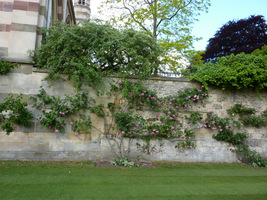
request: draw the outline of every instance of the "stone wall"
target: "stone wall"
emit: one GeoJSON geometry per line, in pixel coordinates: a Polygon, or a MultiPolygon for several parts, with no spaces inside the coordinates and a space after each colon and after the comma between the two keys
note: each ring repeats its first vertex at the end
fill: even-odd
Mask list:
{"type": "MultiPolygon", "coordinates": [[[[39,160],[91,160],[96,161],[113,160],[115,156],[111,151],[110,145],[108,141],[98,130],[103,130],[103,120],[92,113],[91,117],[96,128],[92,128],[90,135],[81,134],[79,135],[74,135],[69,125],[66,126],[65,133],[55,133],[55,130],[43,128],[37,120],[37,113],[34,113],[35,119],[30,127],[17,126],[16,131],[7,136],[4,132],[0,132],[0,159],[39,160]]],[[[201,127],[199,124],[192,127],[196,133],[195,141],[198,148],[192,150],[183,152],[177,151],[174,147],[178,139],[170,141],[162,141],[164,144],[164,148],[159,148],[150,155],[142,154],[136,147],[136,141],[131,141],[132,157],[140,155],[146,160],[167,160],[187,162],[237,162],[237,156],[229,150],[233,147],[225,142],[218,142],[212,138],[213,131],[201,127]]],[[[24,64],[5,76],[0,76],[0,103],[10,93],[15,95],[22,94],[25,101],[29,101],[28,98],[39,93],[40,86],[43,86],[47,91],[49,95],[62,96],[65,94],[72,94],[75,92],[71,83],[63,78],[55,83],[51,88],[45,80],[46,73],[36,69],[30,65],[24,64]]],[[[210,97],[206,101],[206,106],[199,109],[204,115],[211,110],[221,117],[228,117],[226,110],[237,103],[241,103],[246,106],[256,108],[258,115],[267,108],[267,92],[262,92],[260,101],[255,92],[248,90],[233,91],[229,90],[224,91],[217,89],[210,88],[209,93],[210,97]]],[[[155,78],[149,82],[149,87],[157,91],[159,96],[163,97],[174,93],[181,89],[190,88],[199,88],[200,84],[188,81],[187,79],[171,78],[155,78]]],[[[267,158],[267,128],[257,128],[245,127],[245,131],[252,136],[247,141],[252,148],[267,158]]],[[[114,102],[116,100],[107,96],[99,98],[91,89],[86,87],[81,90],[88,92],[90,97],[94,98],[100,103],[114,102]]],[[[149,116],[149,111],[138,111],[145,116],[149,116]]],[[[186,128],[187,122],[182,120],[182,126],[186,128]]],[[[157,145],[158,141],[152,141],[152,145],[157,145]]],[[[126,147],[128,140],[123,141],[126,147]]],[[[29,110],[34,111],[30,106],[29,110]]],[[[142,141],[137,142],[142,143],[142,141]]]]}

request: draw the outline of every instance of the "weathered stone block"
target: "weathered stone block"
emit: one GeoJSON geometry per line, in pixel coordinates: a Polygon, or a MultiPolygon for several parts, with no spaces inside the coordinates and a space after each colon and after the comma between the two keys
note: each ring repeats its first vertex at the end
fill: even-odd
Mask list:
{"type": "Polygon", "coordinates": [[[53,142],[57,141],[57,137],[55,133],[54,132],[52,133],[42,133],[42,136],[44,141],[53,142]]]}
{"type": "MultiPolygon", "coordinates": [[[[23,150],[27,149],[28,145],[26,141],[24,142],[25,141],[17,142],[2,142],[1,140],[0,145],[0,151],[9,151],[14,152],[25,151],[23,150]]],[[[0,157],[1,159],[1,154],[0,157]]]]}
{"type": "Polygon", "coordinates": [[[43,133],[28,133],[28,141],[31,142],[36,143],[40,143],[44,142],[43,133]]]}
{"type": "Polygon", "coordinates": [[[55,128],[47,128],[42,125],[40,124],[42,123],[37,122],[36,125],[35,132],[38,133],[54,133],[55,132],[55,128]]]}
{"type": "Polygon", "coordinates": [[[35,141],[33,142],[34,141],[28,143],[29,146],[27,148],[28,152],[30,150],[36,152],[40,152],[49,151],[49,143],[45,142],[39,142],[35,141]]]}
{"type": "Polygon", "coordinates": [[[8,144],[10,142],[14,142],[12,143],[16,142],[20,143],[21,142],[27,142],[28,140],[28,135],[27,133],[17,132],[13,132],[9,134],[11,135],[6,135],[4,132],[0,134],[0,142],[6,143],[8,144]]]}
{"type": "Polygon", "coordinates": [[[46,11],[46,7],[44,6],[40,6],[40,9],[39,14],[41,15],[45,15],[46,11]]]}
{"type": "Polygon", "coordinates": [[[257,139],[249,139],[245,140],[245,142],[246,143],[251,147],[255,148],[256,147],[262,147],[262,141],[257,139]]]}
{"type": "Polygon", "coordinates": [[[35,129],[35,122],[31,122],[30,124],[31,125],[27,127],[22,125],[18,126],[18,132],[29,133],[33,133],[35,129]]]}
{"type": "Polygon", "coordinates": [[[212,138],[213,133],[210,129],[204,128],[200,128],[202,129],[193,129],[193,130],[196,134],[195,133],[195,138],[198,139],[212,138]]]}
{"type": "Polygon", "coordinates": [[[49,151],[54,152],[65,151],[65,143],[63,142],[50,142],[49,145],[49,151]]]}
{"type": "Polygon", "coordinates": [[[8,55],[8,48],[6,47],[0,47],[0,56],[3,57],[8,55]]]}
{"type": "Polygon", "coordinates": [[[23,65],[21,66],[22,70],[22,73],[27,74],[32,74],[32,65],[23,65]]]}

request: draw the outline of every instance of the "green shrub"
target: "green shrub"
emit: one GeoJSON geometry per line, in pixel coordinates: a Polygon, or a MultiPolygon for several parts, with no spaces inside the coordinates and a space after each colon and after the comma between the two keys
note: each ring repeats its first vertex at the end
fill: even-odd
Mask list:
{"type": "Polygon", "coordinates": [[[3,103],[0,103],[0,122],[2,122],[2,124],[1,129],[5,131],[6,131],[7,136],[8,135],[16,129],[14,128],[16,128],[14,124],[23,125],[29,127],[31,124],[29,120],[31,120],[33,116],[27,109],[28,104],[25,102],[21,102],[22,98],[21,94],[15,98],[11,95],[9,95],[4,101],[3,103]]]}
{"type": "Polygon", "coordinates": [[[243,117],[241,121],[242,121],[243,124],[249,126],[253,126],[259,128],[266,125],[266,122],[262,116],[257,116],[253,115],[251,116],[247,116],[243,117]]]}
{"type": "Polygon", "coordinates": [[[130,167],[128,168],[135,167],[140,167],[140,158],[138,155],[137,160],[136,162],[129,160],[130,159],[126,156],[122,158],[118,158],[118,157],[113,161],[110,162],[112,165],[124,167],[130,167]]]}
{"type": "Polygon", "coordinates": [[[239,114],[241,119],[240,120],[244,125],[249,126],[253,126],[259,128],[266,125],[266,118],[265,120],[266,111],[263,112],[262,115],[258,116],[254,115],[256,110],[253,108],[248,108],[244,106],[241,104],[235,104],[235,105],[227,110],[227,112],[230,116],[231,115],[239,114]]]}
{"type": "Polygon", "coordinates": [[[1,60],[0,61],[0,75],[6,75],[8,72],[16,67],[17,67],[17,65],[12,63],[1,60]]]}
{"type": "Polygon", "coordinates": [[[255,109],[253,108],[247,108],[241,104],[235,104],[234,106],[229,109],[227,109],[227,113],[230,115],[238,114],[242,117],[244,115],[250,115],[255,113],[255,109]]]}
{"type": "Polygon", "coordinates": [[[207,86],[208,84],[222,88],[224,90],[230,88],[234,88],[238,89],[249,88],[253,89],[258,92],[261,90],[267,90],[267,55],[258,53],[252,54],[239,53],[241,54],[227,56],[218,58],[216,63],[209,62],[203,65],[199,66],[193,66],[192,69],[195,73],[190,74],[190,80],[197,81],[202,83],[207,86]]]}
{"type": "Polygon", "coordinates": [[[261,116],[265,118],[267,118],[267,109],[265,110],[264,110],[261,116]]]}
{"type": "Polygon", "coordinates": [[[242,144],[238,145],[236,150],[235,150],[241,157],[242,162],[247,163],[253,166],[254,167],[267,167],[267,160],[263,159],[256,151],[250,150],[249,146],[246,144],[242,144]]]}

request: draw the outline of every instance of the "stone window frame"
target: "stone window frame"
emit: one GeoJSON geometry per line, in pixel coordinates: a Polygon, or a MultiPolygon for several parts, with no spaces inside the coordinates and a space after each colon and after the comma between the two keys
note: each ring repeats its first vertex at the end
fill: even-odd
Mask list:
{"type": "Polygon", "coordinates": [[[80,5],[85,5],[85,0],[79,0],[78,3],[80,5]]]}

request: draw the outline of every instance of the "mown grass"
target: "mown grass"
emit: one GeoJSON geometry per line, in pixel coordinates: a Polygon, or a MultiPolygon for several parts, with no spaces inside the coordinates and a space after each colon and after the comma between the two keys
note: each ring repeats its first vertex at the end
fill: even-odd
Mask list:
{"type": "Polygon", "coordinates": [[[150,200],[168,200],[199,199],[197,200],[208,199],[214,200],[222,199],[227,200],[246,199],[267,200],[267,168],[253,168],[245,165],[229,164],[190,164],[168,163],[156,163],[157,168],[96,168],[92,162],[33,162],[11,161],[0,161],[0,200],[13,199],[32,199],[36,200],[41,199],[49,200],[88,199],[92,200],[103,199],[107,200],[120,199],[134,200],[139,199],[150,200]]]}

